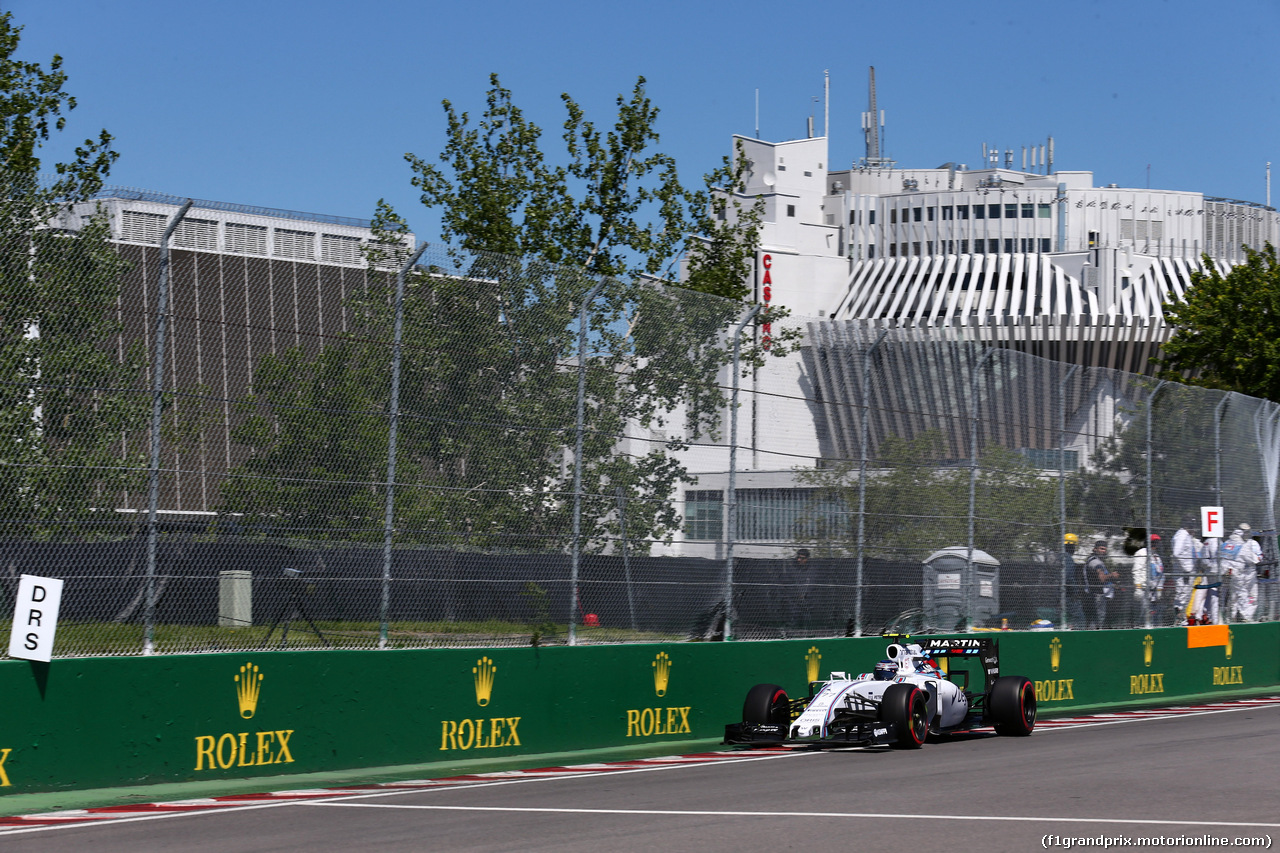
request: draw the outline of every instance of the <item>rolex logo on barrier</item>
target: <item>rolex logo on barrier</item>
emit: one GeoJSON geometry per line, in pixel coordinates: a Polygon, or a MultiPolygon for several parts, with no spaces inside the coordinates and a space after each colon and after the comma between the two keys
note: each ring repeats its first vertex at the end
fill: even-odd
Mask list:
{"type": "Polygon", "coordinates": [[[239,706],[240,716],[245,719],[250,719],[255,715],[264,676],[256,665],[247,662],[233,679],[237,684],[236,692],[239,706]]]}
{"type": "Polygon", "coordinates": [[[1154,640],[1150,634],[1146,634],[1143,641],[1144,649],[1144,665],[1148,667],[1152,665],[1154,640]]]}
{"type": "Polygon", "coordinates": [[[812,682],[817,681],[820,676],[820,667],[821,655],[817,646],[809,648],[806,657],[807,671],[807,681],[812,682]]]}
{"type": "Polygon", "coordinates": [[[1050,650],[1050,662],[1051,670],[1055,672],[1059,670],[1061,659],[1061,654],[1062,644],[1059,638],[1054,637],[1049,644],[1050,650]]]}
{"type": "Polygon", "coordinates": [[[670,671],[672,663],[666,652],[660,652],[652,663],[655,693],[659,697],[666,695],[669,679],[670,671]]]}
{"type": "MultiPolygon", "coordinates": [[[[194,738],[195,754],[195,771],[241,768],[293,763],[290,742],[294,729],[231,732],[211,735],[199,735],[194,738]]],[[[232,678],[234,682],[239,715],[244,721],[256,717],[261,696],[261,686],[265,676],[257,666],[247,661],[232,678]]]]}
{"type": "Polygon", "coordinates": [[[486,656],[478,660],[476,665],[473,669],[475,692],[477,705],[482,707],[487,706],[490,702],[495,678],[496,666],[492,660],[486,656]]]}

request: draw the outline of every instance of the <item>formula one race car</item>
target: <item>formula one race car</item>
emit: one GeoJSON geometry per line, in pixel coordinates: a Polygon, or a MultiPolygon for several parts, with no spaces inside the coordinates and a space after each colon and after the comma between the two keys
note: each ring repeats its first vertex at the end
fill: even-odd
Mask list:
{"type": "Polygon", "coordinates": [[[790,699],[780,685],[758,684],[747,693],[742,722],[726,726],[726,744],[842,746],[888,744],[901,748],[919,748],[930,733],[939,734],[993,726],[998,734],[1024,736],[1032,733],[1036,718],[1036,698],[1033,682],[1021,676],[999,676],[998,642],[991,638],[926,638],[917,643],[906,644],[907,637],[890,637],[904,642],[891,642],[874,671],[855,676],[842,672],[831,672],[828,680],[811,682],[808,698],[790,699]],[[969,690],[970,660],[979,663],[980,690],[969,690]]]}

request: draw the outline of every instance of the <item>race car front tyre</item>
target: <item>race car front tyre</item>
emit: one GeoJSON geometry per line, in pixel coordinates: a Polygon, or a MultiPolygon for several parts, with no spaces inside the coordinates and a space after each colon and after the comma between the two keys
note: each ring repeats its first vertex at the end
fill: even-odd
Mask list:
{"type": "Polygon", "coordinates": [[[924,743],[928,733],[929,724],[925,694],[915,685],[903,683],[894,683],[885,691],[880,708],[880,718],[882,722],[894,725],[897,736],[893,744],[894,748],[920,748],[924,743]]]}
{"type": "Polygon", "coordinates": [[[748,691],[743,708],[743,722],[761,724],[780,725],[785,732],[790,723],[790,702],[784,689],[776,684],[757,684],[748,691]]]}
{"type": "Polygon", "coordinates": [[[990,692],[987,702],[988,711],[996,732],[1001,735],[1020,736],[1030,735],[1034,729],[1037,711],[1034,684],[1025,677],[1015,676],[1004,676],[996,679],[990,692]]]}

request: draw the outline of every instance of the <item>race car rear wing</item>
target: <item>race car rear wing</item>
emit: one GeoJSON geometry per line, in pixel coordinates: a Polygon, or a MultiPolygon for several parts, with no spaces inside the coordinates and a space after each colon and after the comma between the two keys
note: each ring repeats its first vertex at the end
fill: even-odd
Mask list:
{"type": "MultiPolygon", "coordinates": [[[[915,641],[926,654],[935,657],[979,658],[985,674],[987,685],[992,684],[999,675],[998,641],[990,637],[966,638],[952,638],[926,637],[915,641]]],[[[886,634],[884,638],[905,644],[910,640],[910,635],[886,634]]]]}

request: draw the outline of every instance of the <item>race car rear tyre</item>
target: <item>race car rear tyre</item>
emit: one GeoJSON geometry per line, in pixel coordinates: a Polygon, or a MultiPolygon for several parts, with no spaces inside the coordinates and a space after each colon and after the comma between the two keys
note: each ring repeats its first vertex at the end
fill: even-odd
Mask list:
{"type": "Polygon", "coordinates": [[[996,679],[991,689],[987,703],[988,712],[997,733],[1001,735],[1026,736],[1031,734],[1035,725],[1037,709],[1034,684],[1026,678],[1018,676],[1004,676],[996,679]]]}
{"type": "Polygon", "coordinates": [[[892,745],[896,748],[920,748],[924,743],[928,733],[929,725],[925,693],[914,685],[896,682],[885,691],[880,708],[880,720],[894,725],[898,737],[892,745]]]}
{"type": "Polygon", "coordinates": [[[784,689],[776,684],[757,684],[748,691],[743,708],[743,722],[749,723],[779,725],[785,728],[790,725],[790,702],[784,689]]]}

